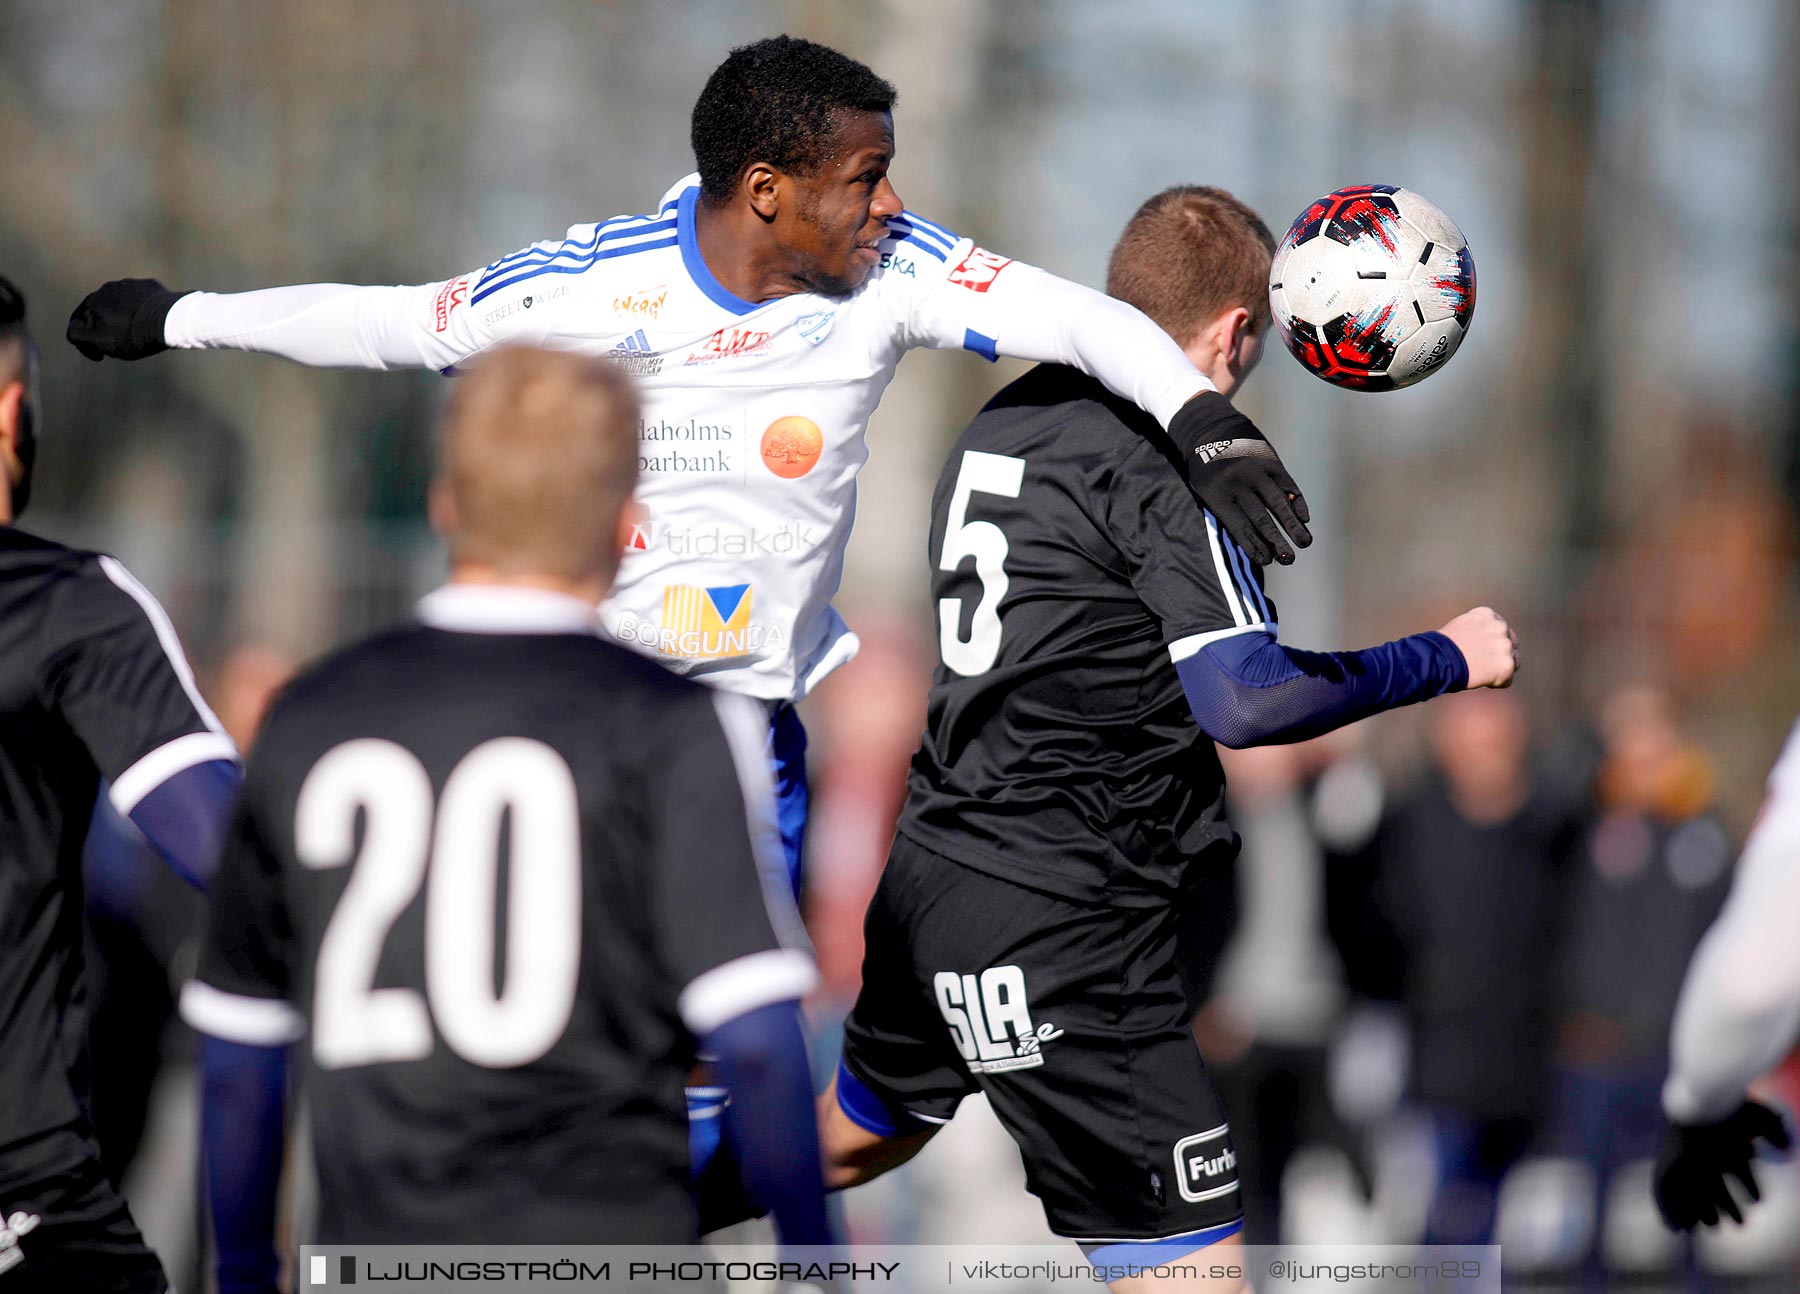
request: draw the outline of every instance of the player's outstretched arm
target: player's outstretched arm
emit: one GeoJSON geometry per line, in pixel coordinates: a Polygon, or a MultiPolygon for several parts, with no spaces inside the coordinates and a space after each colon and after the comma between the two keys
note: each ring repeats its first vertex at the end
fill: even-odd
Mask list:
{"type": "Polygon", "coordinates": [[[1310,546],[1309,511],[1303,495],[1267,438],[1213,386],[1162,328],[1129,304],[1033,267],[971,247],[955,265],[962,243],[950,253],[952,268],[919,299],[910,327],[914,344],[1073,365],[1156,417],[1178,450],[1192,490],[1257,564],[1293,562],[1294,548],[1310,546]]]}
{"type": "Polygon", "coordinates": [[[278,356],[314,367],[382,369],[421,367],[446,369],[494,341],[469,320],[467,310],[442,314],[443,329],[434,327],[435,301],[460,283],[466,300],[467,280],[397,287],[309,284],[228,294],[170,291],[154,280],[118,280],[103,285],[80,303],[70,318],[67,339],[87,358],[141,359],[169,349],[233,349],[278,356]]]}
{"type": "Polygon", "coordinates": [[[1793,940],[1792,917],[1800,908],[1800,731],[1797,727],[1771,774],[1768,800],[1746,846],[1726,906],[1697,949],[1684,981],[1672,1031],[1670,1072],[1662,1095],[1669,1123],[1655,1181],[1658,1204],[1669,1226],[1684,1229],[1740,1215],[1726,1179],[1735,1176],[1752,1200],[1758,1196],[1750,1163],[1758,1137],[1784,1147],[1791,1137],[1775,1113],[1746,1097],[1750,1082],[1775,1067],[1800,1038],[1800,942],[1793,940]]]}
{"type": "Polygon", "coordinates": [[[1467,688],[1509,686],[1517,667],[1517,643],[1508,624],[1491,609],[1479,608],[1454,619],[1440,631],[1415,635],[1361,651],[1322,653],[1287,648],[1268,632],[1237,633],[1206,644],[1175,662],[1191,707],[1203,731],[1220,743],[1232,748],[1306,740],[1380,712],[1467,688]]]}

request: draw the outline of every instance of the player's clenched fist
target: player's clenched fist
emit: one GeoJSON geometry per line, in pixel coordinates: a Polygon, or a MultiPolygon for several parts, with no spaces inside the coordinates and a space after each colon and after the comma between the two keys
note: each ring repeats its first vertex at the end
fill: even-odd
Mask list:
{"type": "Polygon", "coordinates": [[[1479,607],[1452,619],[1440,632],[1457,646],[1466,661],[1468,673],[1467,688],[1503,688],[1511,685],[1518,668],[1518,649],[1516,636],[1504,618],[1491,608],[1479,607]]]}
{"type": "Polygon", "coordinates": [[[167,349],[163,326],[171,307],[184,293],[168,289],[155,279],[126,279],[107,282],[83,299],[72,314],[66,332],[67,339],[88,359],[98,361],[106,357],[127,360],[143,359],[167,349]]]}

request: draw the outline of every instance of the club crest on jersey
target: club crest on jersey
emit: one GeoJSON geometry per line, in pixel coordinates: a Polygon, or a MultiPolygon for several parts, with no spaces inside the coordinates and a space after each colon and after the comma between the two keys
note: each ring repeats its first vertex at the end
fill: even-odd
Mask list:
{"type": "Polygon", "coordinates": [[[772,334],[766,331],[733,327],[716,331],[697,349],[689,353],[683,363],[684,367],[711,363],[765,353],[771,349],[772,334]]]}
{"type": "Polygon", "coordinates": [[[1236,1171],[1237,1161],[1234,1149],[1227,1143],[1228,1125],[1222,1124],[1209,1130],[1186,1137],[1175,1144],[1173,1157],[1178,1187],[1183,1200],[1195,1203],[1222,1196],[1239,1189],[1236,1171]]]}
{"type": "Polygon", "coordinates": [[[808,344],[815,347],[823,343],[831,333],[835,320],[835,311],[828,310],[809,313],[802,316],[796,321],[796,329],[808,344]]]}
{"type": "Polygon", "coordinates": [[[36,1229],[41,1221],[41,1216],[23,1211],[15,1211],[4,1218],[4,1224],[0,1226],[0,1274],[23,1262],[24,1256],[20,1242],[22,1237],[36,1229]]]}
{"type": "Polygon", "coordinates": [[[440,334],[446,331],[449,323],[450,316],[456,308],[467,301],[469,292],[469,280],[466,275],[446,282],[440,289],[435,299],[435,331],[440,334]]]}
{"type": "Polygon", "coordinates": [[[1010,258],[1003,257],[979,247],[975,247],[947,274],[948,281],[975,292],[986,293],[1001,271],[1013,262],[1010,258]]]}
{"type": "Polygon", "coordinates": [[[943,971],[934,976],[933,987],[938,1007],[952,1034],[955,1045],[972,1074],[992,1074],[1041,1066],[1044,1062],[1043,1044],[1061,1037],[1063,1031],[1048,1023],[1034,1027],[1030,1015],[1023,972],[1015,964],[988,968],[977,975],[943,971]]]}

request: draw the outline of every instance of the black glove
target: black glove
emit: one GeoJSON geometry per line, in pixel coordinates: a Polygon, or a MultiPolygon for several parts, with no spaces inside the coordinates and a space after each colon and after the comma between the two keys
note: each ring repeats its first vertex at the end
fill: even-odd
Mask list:
{"type": "Polygon", "coordinates": [[[174,302],[187,293],[171,291],[155,279],[126,279],[109,281],[90,294],[73,311],[66,332],[67,340],[89,360],[98,361],[106,357],[127,360],[141,359],[167,350],[163,325],[174,302]]]}
{"type": "Polygon", "coordinates": [[[1191,489],[1257,565],[1293,563],[1295,553],[1286,540],[1289,535],[1297,547],[1309,546],[1313,538],[1304,523],[1310,520],[1308,505],[1274,449],[1251,421],[1218,392],[1204,391],[1177,411],[1167,432],[1182,456],[1191,489]]]}
{"type": "Polygon", "coordinates": [[[1743,1186],[1752,1202],[1761,1199],[1751,1168],[1755,1139],[1763,1138],[1779,1149],[1787,1148],[1792,1140],[1780,1116],[1763,1104],[1747,1100],[1727,1118],[1708,1124],[1668,1124],[1656,1168],[1655,1198],[1663,1219],[1672,1230],[1688,1230],[1700,1224],[1715,1225],[1724,1215],[1741,1224],[1742,1214],[1726,1180],[1734,1176],[1743,1186]]]}

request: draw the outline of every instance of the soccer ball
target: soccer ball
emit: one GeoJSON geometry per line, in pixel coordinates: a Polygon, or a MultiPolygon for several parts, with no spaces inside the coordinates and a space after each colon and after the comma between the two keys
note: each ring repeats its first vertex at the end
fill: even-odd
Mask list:
{"type": "Polygon", "coordinates": [[[1294,221],[1274,254],[1269,292],[1274,320],[1290,351],[1310,372],[1334,384],[1355,390],[1382,391],[1412,385],[1439,369],[1458,348],[1470,324],[1475,302],[1475,270],[1463,234],[1442,210],[1413,191],[1379,183],[1342,188],[1315,201],[1294,221]]]}

